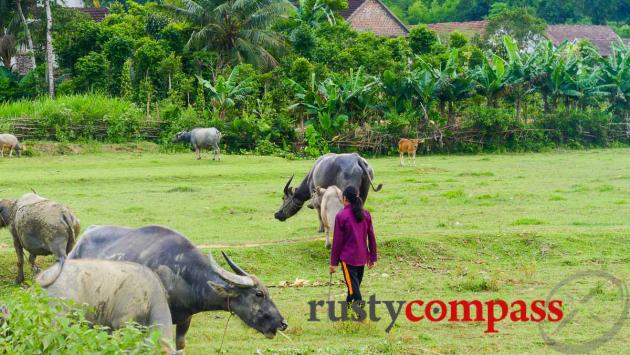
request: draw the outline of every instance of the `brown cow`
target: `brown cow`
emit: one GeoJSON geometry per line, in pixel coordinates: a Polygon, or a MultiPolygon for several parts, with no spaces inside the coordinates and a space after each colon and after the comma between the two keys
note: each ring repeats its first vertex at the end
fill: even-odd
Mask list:
{"type": "Polygon", "coordinates": [[[416,160],[416,151],[420,143],[424,143],[424,139],[411,139],[401,138],[398,144],[400,156],[400,162],[401,166],[404,166],[404,155],[406,152],[409,158],[413,157],[413,164],[416,164],[415,158],[416,160]]]}

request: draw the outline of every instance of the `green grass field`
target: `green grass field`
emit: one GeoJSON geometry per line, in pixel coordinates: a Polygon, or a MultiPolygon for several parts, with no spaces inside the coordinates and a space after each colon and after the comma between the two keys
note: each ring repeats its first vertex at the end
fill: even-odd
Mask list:
{"type": "MultiPolygon", "coordinates": [[[[558,282],[577,271],[604,270],[627,284],[630,277],[630,148],[533,154],[419,157],[415,167],[399,167],[397,158],[368,159],[376,172],[375,182],[384,184],[383,191],[370,194],[367,206],[373,215],[381,259],[376,269],[367,272],[363,287],[364,295],[376,294],[380,300],[478,299],[484,301],[500,298],[508,301],[545,299],[558,282]]],[[[194,160],[194,155],[125,152],[59,156],[41,156],[19,159],[0,159],[0,197],[13,199],[33,189],[44,196],[68,204],[80,219],[83,229],[92,224],[114,224],[132,226],[163,224],[182,232],[205,250],[227,250],[239,264],[271,286],[300,278],[313,282],[327,282],[327,254],[314,212],[306,208],[283,224],[272,218],[281,202],[283,184],[293,172],[299,182],[314,161],[291,161],[270,157],[224,155],[224,161],[194,160]]],[[[384,332],[388,321],[360,323],[333,323],[324,319],[324,310],[319,313],[322,322],[308,322],[308,300],[326,300],[328,287],[270,288],[277,305],[289,323],[288,336],[269,340],[231,319],[223,348],[228,353],[278,352],[295,353],[465,353],[491,352],[546,353],[554,351],[542,341],[537,323],[499,322],[497,334],[484,334],[485,323],[411,323],[401,316],[391,333],[384,332]]],[[[613,283],[599,281],[592,301],[554,336],[563,342],[580,344],[601,334],[621,312],[613,283]]],[[[195,315],[188,337],[187,354],[202,354],[217,352],[228,313],[215,312],[195,315]]],[[[9,233],[5,230],[0,231],[0,300],[14,287],[15,258],[9,233]]],[[[601,353],[621,353],[630,343],[628,319],[618,335],[595,351],[601,353]]],[[[566,297],[589,293],[593,283],[585,281],[573,284],[566,297]]],[[[333,287],[335,300],[345,300],[345,287],[341,284],[333,287]]],[[[388,311],[383,307],[376,311],[386,319],[388,311]]],[[[52,263],[52,258],[39,258],[40,264],[52,263]]],[[[565,314],[577,307],[568,304],[565,314]]]]}

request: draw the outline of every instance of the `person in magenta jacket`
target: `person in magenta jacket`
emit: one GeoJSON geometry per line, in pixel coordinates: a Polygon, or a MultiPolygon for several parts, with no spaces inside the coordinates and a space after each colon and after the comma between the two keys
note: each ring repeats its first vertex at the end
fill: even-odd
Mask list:
{"type": "Polygon", "coordinates": [[[337,265],[341,263],[348,292],[346,300],[349,304],[356,301],[363,304],[360,288],[363,277],[365,264],[370,269],[375,266],[377,259],[377,250],[371,215],[367,210],[363,209],[363,203],[355,187],[349,186],[343,192],[343,200],[344,208],[336,215],[330,261],[330,273],[336,272],[337,265]]]}

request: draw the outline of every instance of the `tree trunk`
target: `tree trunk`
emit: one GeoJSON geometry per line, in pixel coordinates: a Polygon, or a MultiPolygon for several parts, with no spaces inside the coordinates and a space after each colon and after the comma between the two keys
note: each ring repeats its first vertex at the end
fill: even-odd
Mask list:
{"type": "Polygon", "coordinates": [[[147,96],[146,113],[146,117],[148,118],[150,117],[150,113],[151,97],[151,92],[149,91],[147,96]]]}
{"type": "Polygon", "coordinates": [[[446,115],[445,112],[446,112],[445,105],[446,107],[446,102],[440,99],[438,107],[440,115],[443,119],[446,115]]]}
{"type": "Polygon", "coordinates": [[[456,124],[455,119],[455,114],[454,105],[452,101],[449,101],[448,104],[448,126],[453,127],[455,127],[456,124]]]}
{"type": "Polygon", "coordinates": [[[545,114],[549,113],[550,111],[549,98],[547,94],[543,94],[542,96],[543,100],[543,110],[545,114]]]}
{"type": "Polygon", "coordinates": [[[47,21],[46,32],[46,46],[47,68],[47,74],[49,93],[49,97],[54,98],[55,96],[54,70],[54,66],[55,60],[54,53],[52,41],[52,32],[53,22],[50,3],[50,0],[45,0],[45,8],[47,21]]]}
{"type": "Polygon", "coordinates": [[[521,100],[520,96],[518,96],[515,98],[516,112],[516,119],[519,120],[520,120],[521,116],[521,100]]]}
{"type": "Polygon", "coordinates": [[[36,61],[34,51],[34,47],[31,33],[22,10],[21,4],[21,0],[16,0],[18,14],[23,24],[24,28],[24,32],[27,40],[28,52],[29,56],[31,60],[32,69],[35,69],[36,65],[36,61]]]}

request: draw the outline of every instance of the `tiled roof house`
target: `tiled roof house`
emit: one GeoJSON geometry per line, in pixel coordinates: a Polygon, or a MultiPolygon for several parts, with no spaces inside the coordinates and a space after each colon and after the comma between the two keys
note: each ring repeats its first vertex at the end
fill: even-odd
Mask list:
{"type": "Polygon", "coordinates": [[[341,16],[357,31],[373,32],[377,35],[391,37],[405,36],[410,32],[407,28],[387,7],[381,0],[348,0],[348,9],[341,12],[341,16]]]}
{"type": "Polygon", "coordinates": [[[593,25],[549,25],[545,32],[546,37],[550,39],[555,46],[566,40],[572,42],[584,39],[589,41],[596,46],[599,52],[603,56],[608,56],[611,51],[611,44],[620,41],[621,39],[609,26],[593,25]]]}
{"type": "Polygon", "coordinates": [[[473,37],[475,34],[479,34],[481,37],[485,33],[485,29],[487,25],[486,19],[481,21],[455,22],[437,23],[429,24],[425,25],[431,30],[435,31],[438,35],[443,41],[447,39],[450,33],[456,31],[461,33],[469,37],[473,37]]]}
{"type": "Polygon", "coordinates": [[[90,16],[93,20],[97,22],[101,22],[109,13],[109,9],[101,7],[97,8],[75,8],[75,9],[84,13],[90,16]]]}
{"type": "MultiPolygon", "coordinates": [[[[611,49],[611,44],[622,39],[608,26],[584,25],[549,25],[545,31],[545,36],[556,46],[565,40],[572,42],[579,40],[588,40],[596,46],[602,56],[606,56],[610,54],[611,49]]],[[[469,22],[456,22],[427,24],[428,28],[436,32],[442,40],[448,39],[448,34],[454,31],[460,32],[470,37],[476,34],[483,36],[487,25],[487,21],[471,21],[469,22]]]]}

